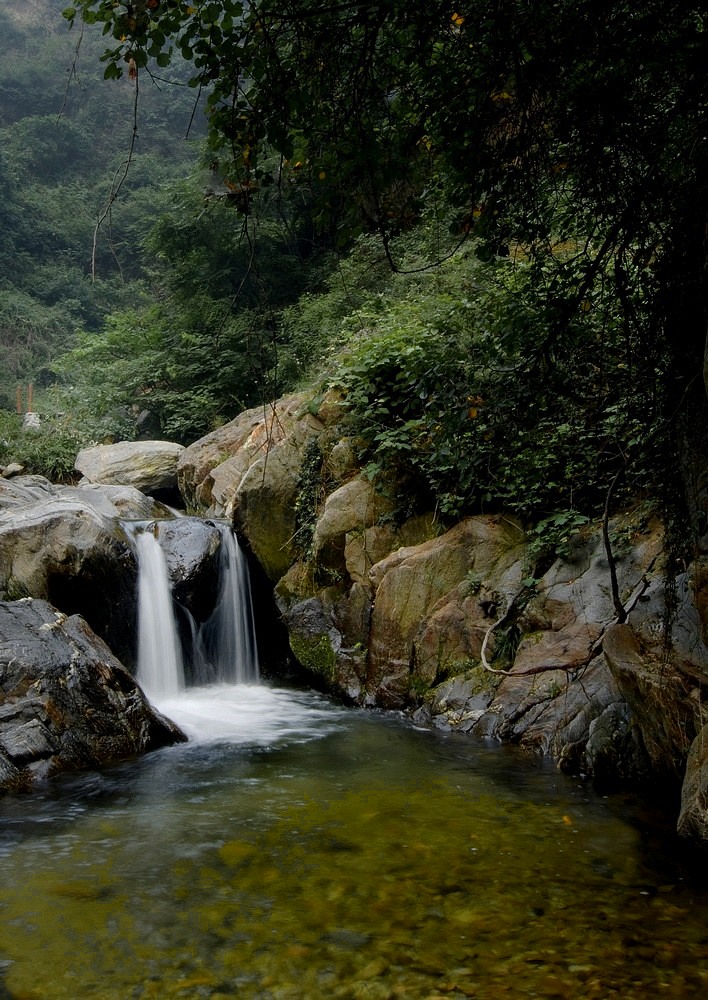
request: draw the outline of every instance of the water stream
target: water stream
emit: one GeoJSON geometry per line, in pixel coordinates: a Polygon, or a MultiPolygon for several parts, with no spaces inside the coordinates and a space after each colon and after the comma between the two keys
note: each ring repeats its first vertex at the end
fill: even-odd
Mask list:
{"type": "Polygon", "coordinates": [[[57,779],[32,794],[0,798],[0,997],[27,1000],[112,1000],[182,998],[266,1000],[452,1000],[532,997],[589,1000],[703,997],[708,989],[708,894],[675,845],[634,801],[598,795],[589,785],[560,774],[549,762],[463,736],[418,730],[399,716],[343,708],[312,692],[253,683],[222,683],[160,691],[158,706],[183,726],[191,741],[105,770],[57,779]]]}
{"type": "Polygon", "coordinates": [[[136,532],[134,539],[140,570],[138,596],[138,678],[144,690],[151,699],[173,696],[184,687],[184,674],[182,654],[174,616],[171,588],[164,554],[154,534],[149,530],[136,532]]]}
{"type": "Polygon", "coordinates": [[[191,643],[188,651],[182,649],[167,562],[159,540],[158,522],[138,522],[125,525],[135,548],[139,566],[137,678],[149,698],[157,704],[185,689],[184,657],[188,654],[197,665],[196,674],[215,683],[258,683],[259,668],[247,565],[233,530],[225,524],[220,525],[221,539],[218,590],[215,607],[207,620],[197,625],[186,608],[179,609],[190,625],[191,643]]]}

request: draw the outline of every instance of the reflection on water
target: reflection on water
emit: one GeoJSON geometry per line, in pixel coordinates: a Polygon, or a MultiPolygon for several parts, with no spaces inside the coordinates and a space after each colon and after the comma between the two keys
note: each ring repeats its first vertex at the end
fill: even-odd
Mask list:
{"type": "Polygon", "coordinates": [[[645,835],[627,808],[510,749],[491,748],[467,738],[418,731],[397,719],[337,708],[316,695],[262,687],[194,691],[162,707],[189,731],[194,741],[99,773],[56,781],[38,794],[0,799],[0,997],[102,1000],[130,998],[255,998],[293,1000],[339,997],[357,1000],[524,997],[627,998],[703,996],[708,985],[708,898],[670,858],[648,854],[645,835]]]}

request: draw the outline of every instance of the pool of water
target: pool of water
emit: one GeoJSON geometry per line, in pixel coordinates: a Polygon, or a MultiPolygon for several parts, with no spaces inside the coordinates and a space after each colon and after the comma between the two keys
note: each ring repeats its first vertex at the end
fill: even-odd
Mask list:
{"type": "Polygon", "coordinates": [[[0,997],[85,1000],[137,998],[252,998],[302,1000],[337,997],[359,1000],[530,997],[604,998],[697,997],[708,991],[708,895],[674,849],[623,800],[598,796],[590,787],[560,774],[548,763],[465,737],[418,730],[400,718],[338,707],[314,694],[262,686],[193,690],[161,706],[193,737],[189,743],[102,771],[54,781],[33,794],[0,798],[0,997]]]}

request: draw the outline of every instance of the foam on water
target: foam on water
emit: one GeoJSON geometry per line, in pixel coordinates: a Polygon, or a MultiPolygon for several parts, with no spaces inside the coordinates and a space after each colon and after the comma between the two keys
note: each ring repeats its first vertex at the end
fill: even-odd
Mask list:
{"type": "Polygon", "coordinates": [[[192,742],[204,743],[215,742],[265,746],[281,741],[302,742],[323,736],[337,728],[346,717],[345,711],[334,706],[311,692],[303,692],[257,684],[222,684],[190,689],[168,697],[155,700],[156,707],[180,726],[192,742]]]}

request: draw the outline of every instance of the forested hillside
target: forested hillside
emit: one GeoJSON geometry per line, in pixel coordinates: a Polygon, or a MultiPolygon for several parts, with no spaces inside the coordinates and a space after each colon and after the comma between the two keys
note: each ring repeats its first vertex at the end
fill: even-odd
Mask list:
{"type": "Polygon", "coordinates": [[[62,476],[70,472],[77,447],[101,437],[133,437],[142,431],[188,441],[274,389],[274,310],[294,301],[307,280],[301,261],[313,254],[301,206],[284,222],[272,206],[245,227],[232,206],[232,193],[204,150],[204,102],[198,89],[188,88],[185,64],[179,60],[140,81],[104,79],[102,31],[95,25],[69,30],[59,0],[13,0],[0,11],[0,178],[4,196],[0,212],[0,412],[4,411],[0,461],[21,461],[28,469],[62,476]],[[26,409],[30,382],[33,386],[32,406],[43,415],[43,433],[21,437],[15,411],[18,386],[26,409]]]}
{"type": "Polygon", "coordinates": [[[148,258],[143,245],[145,228],[156,215],[164,182],[187,173],[195,161],[194,152],[183,139],[191,101],[182,90],[147,91],[143,101],[145,118],[135,145],[130,181],[124,185],[114,211],[105,218],[94,247],[94,229],[109,205],[111,190],[118,183],[131,148],[135,98],[130,86],[111,86],[103,81],[99,60],[102,45],[98,32],[85,33],[77,52],[78,32],[71,36],[60,16],[61,5],[53,0],[18,0],[4,4],[0,14],[0,181],[2,188],[0,263],[0,400],[4,408],[15,403],[15,383],[41,378],[42,369],[59,351],[70,347],[77,328],[98,330],[108,311],[140,298],[148,258]]]}
{"type": "Polygon", "coordinates": [[[577,525],[630,502],[662,507],[684,550],[704,535],[706,263],[705,14],[699,4],[615,1],[601,20],[593,3],[432,3],[210,2],[195,4],[83,0],[64,11],[71,34],[47,16],[43,32],[28,32],[18,9],[59,9],[55,3],[12,4],[5,13],[3,90],[17,105],[4,125],[2,167],[9,193],[3,270],[13,377],[37,372],[43,350],[62,385],[62,413],[86,412],[81,434],[135,436],[138,412],[148,411],[159,434],[187,442],[243,408],[302,383],[342,391],[369,476],[394,475],[407,504],[449,517],[501,507],[517,512],[557,547],[577,525]],[[205,99],[207,130],[200,171],[190,173],[179,144],[197,98],[205,99]],[[83,31],[79,68],[60,120],[46,115],[48,53],[65,53],[52,88],[61,107],[71,51],[83,31]],[[137,139],[130,172],[92,257],[93,231],[130,147],[137,98],[137,139]],[[173,73],[188,86],[168,88],[161,79],[173,73]],[[168,91],[168,113],[156,102],[168,91]]]}

